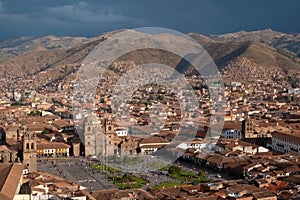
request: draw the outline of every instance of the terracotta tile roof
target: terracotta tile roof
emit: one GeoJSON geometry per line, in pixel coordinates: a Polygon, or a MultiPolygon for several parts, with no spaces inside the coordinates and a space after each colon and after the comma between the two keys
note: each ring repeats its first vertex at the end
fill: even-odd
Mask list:
{"type": "Polygon", "coordinates": [[[246,161],[242,161],[244,162],[231,162],[224,165],[228,167],[229,168],[233,168],[231,169],[238,168],[242,168],[248,165],[249,163],[246,161]]]}
{"type": "Polygon", "coordinates": [[[295,143],[299,144],[300,142],[300,131],[298,130],[296,131],[286,132],[282,132],[276,131],[272,133],[272,136],[275,138],[279,138],[284,140],[293,141],[295,143]]]}
{"type": "Polygon", "coordinates": [[[252,168],[259,167],[262,165],[258,162],[256,161],[252,163],[251,163],[248,165],[244,167],[243,168],[243,169],[248,170],[252,168]]]}
{"type": "Polygon", "coordinates": [[[46,193],[46,190],[42,188],[34,187],[33,186],[32,191],[33,193],[38,192],[42,193],[46,193]]]}
{"type": "Polygon", "coordinates": [[[225,121],[224,123],[223,130],[227,130],[229,129],[236,130],[240,130],[242,129],[242,125],[239,121],[239,123],[232,121],[225,121]]]}
{"type": "Polygon", "coordinates": [[[282,170],[275,170],[272,172],[278,175],[283,174],[284,174],[286,173],[282,170]]]}
{"type": "Polygon", "coordinates": [[[104,190],[93,192],[92,196],[96,199],[99,200],[110,200],[114,198],[116,193],[118,193],[119,190],[115,189],[111,190],[104,190]]]}
{"type": "Polygon", "coordinates": [[[0,199],[3,200],[11,200],[9,197],[2,193],[0,193],[0,199]]]}
{"type": "Polygon", "coordinates": [[[57,120],[53,122],[53,125],[57,127],[62,128],[67,127],[74,126],[74,123],[73,123],[68,120],[57,120]]]}
{"type": "Polygon", "coordinates": [[[276,192],[282,190],[288,186],[289,184],[287,182],[276,180],[278,181],[273,182],[275,183],[269,184],[270,191],[275,193],[276,192]]]}
{"type": "Polygon", "coordinates": [[[209,197],[204,197],[198,198],[194,197],[196,198],[191,198],[191,200],[201,200],[199,199],[204,200],[223,200],[224,198],[216,196],[211,196],[209,197]]]}
{"type": "Polygon", "coordinates": [[[2,191],[2,189],[5,183],[7,177],[10,171],[11,167],[11,165],[9,164],[0,164],[0,191],[2,191]]]}
{"type": "Polygon", "coordinates": [[[140,146],[141,149],[146,148],[161,148],[165,146],[166,145],[143,145],[145,146],[140,146]]]}
{"type": "Polygon", "coordinates": [[[274,197],[276,197],[276,195],[269,191],[264,190],[264,191],[251,194],[253,195],[255,199],[264,199],[274,197]]]}
{"type": "Polygon", "coordinates": [[[15,163],[17,164],[0,164],[0,194],[4,195],[4,199],[6,195],[9,199],[13,199],[15,194],[18,192],[19,191],[17,191],[20,180],[23,175],[23,171],[24,167],[23,164],[15,163]]]}
{"type": "Polygon", "coordinates": [[[153,144],[164,143],[162,144],[167,144],[171,143],[167,140],[163,138],[155,136],[151,136],[143,139],[142,140],[140,143],[141,146],[153,144]]]}
{"type": "Polygon", "coordinates": [[[171,188],[168,188],[162,189],[156,192],[155,195],[156,196],[160,199],[163,199],[160,197],[169,197],[165,199],[167,199],[172,197],[172,198],[176,199],[180,199],[178,197],[186,197],[186,196],[190,194],[189,192],[185,191],[180,188],[176,188],[175,187],[171,188]],[[175,197],[176,197],[178,198],[174,198],[175,197]]]}
{"type": "Polygon", "coordinates": [[[292,166],[287,167],[284,169],[282,170],[287,173],[300,172],[300,168],[296,165],[292,165],[292,166]]]}
{"type": "Polygon", "coordinates": [[[52,143],[42,144],[37,144],[37,148],[38,150],[49,149],[59,149],[70,148],[70,145],[60,142],[50,142],[52,143]]]}
{"type": "Polygon", "coordinates": [[[226,157],[224,157],[220,155],[212,155],[214,156],[210,156],[207,160],[208,162],[213,163],[219,165],[227,163],[234,162],[232,158],[226,157]]]}
{"type": "Polygon", "coordinates": [[[60,188],[67,187],[70,185],[68,182],[62,181],[56,181],[55,183],[55,187],[56,186],[60,188]]]}
{"type": "Polygon", "coordinates": [[[282,180],[287,182],[292,183],[299,185],[300,185],[300,175],[292,175],[294,176],[289,176],[282,179],[282,180]]]}

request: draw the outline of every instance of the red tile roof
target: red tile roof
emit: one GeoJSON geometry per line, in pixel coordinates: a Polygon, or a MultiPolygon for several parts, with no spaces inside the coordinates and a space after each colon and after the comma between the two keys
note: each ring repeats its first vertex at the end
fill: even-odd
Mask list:
{"type": "MultiPolygon", "coordinates": [[[[0,195],[2,195],[4,200],[7,196],[9,199],[13,199],[15,194],[18,192],[19,191],[17,191],[20,180],[21,179],[23,175],[23,171],[24,167],[23,164],[17,163],[15,164],[0,164],[0,195]]],[[[1,200],[3,199],[1,198],[0,198],[1,200]]]]}

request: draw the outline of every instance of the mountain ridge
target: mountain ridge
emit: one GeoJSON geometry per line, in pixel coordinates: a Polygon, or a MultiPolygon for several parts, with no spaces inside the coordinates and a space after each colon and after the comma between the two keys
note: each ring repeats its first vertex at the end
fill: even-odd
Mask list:
{"type": "Polygon", "coordinates": [[[0,61],[9,58],[13,58],[32,51],[39,51],[55,49],[66,48],[70,48],[75,46],[83,42],[88,40],[87,38],[83,37],[75,37],[65,36],[59,37],[51,35],[43,35],[45,36],[37,37],[22,37],[14,39],[10,39],[4,40],[0,42],[0,61]]]}
{"type": "MultiPolygon", "coordinates": [[[[220,70],[226,70],[230,72],[232,76],[236,73],[229,69],[230,66],[237,70],[242,70],[239,74],[243,73],[243,69],[235,66],[241,65],[247,68],[251,71],[251,67],[259,68],[263,67],[268,71],[272,69],[278,70],[278,76],[289,76],[300,71],[300,58],[296,55],[300,45],[294,45],[299,43],[300,39],[300,34],[285,34],[268,29],[251,32],[242,31],[220,35],[211,35],[207,36],[196,33],[191,33],[187,34],[204,47],[216,63],[220,70]],[[289,49],[295,49],[291,52],[289,49]]],[[[117,30],[101,34],[91,38],[77,37],[58,37],[49,35],[38,38],[33,38],[25,37],[11,40],[11,45],[7,39],[6,43],[0,42],[0,54],[5,51],[8,47],[17,52],[15,56],[10,52],[4,56],[0,57],[0,73],[13,76],[15,74],[32,77],[33,75],[38,81],[46,77],[48,81],[42,81],[44,85],[49,85],[53,81],[59,81],[65,78],[69,80],[69,76],[75,74],[82,61],[89,52],[100,43],[115,34],[124,30],[117,30]],[[6,45],[7,48],[1,48],[6,45]]],[[[130,56],[124,56],[123,59],[134,59],[138,60],[140,58],[148,60],[155,58],[157,62],[161,61],[167,65],[169,61],[165,59],[166,55],[149,51],[145,51],[141,53],[134,53],[130,56]]],[[[180,60],[176,58],[169,62],[177,62],[180,60]]],[[[265,79],[269,78],[267,73],[265,79]]],[[[245,76],[247,80],[250,77],[245,76]]]]}

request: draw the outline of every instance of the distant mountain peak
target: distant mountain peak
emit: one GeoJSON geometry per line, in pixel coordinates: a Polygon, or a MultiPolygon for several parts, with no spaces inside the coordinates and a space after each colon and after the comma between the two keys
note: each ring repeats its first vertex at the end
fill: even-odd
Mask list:
{"type": "MultiPolygon", "coordinates": [[[[203,35],[196,33],[192,33],[186,34],[202,45],[212,58],[221,70],[228,67],[228,72],[234,75],[236,70],[241,70],[240,73],[249,74],[254,77],[257,73],[267,77],[272,74],[272,70],[281,75],[293,70],[300,71],[300,60],[297,56],[300,52],[300,34],[287,34],[278,32],[271,29],[265,29],[248,32],[244,30],[238,32],[216,35],[203,35]],[[254,73],[252,69],[257,71],[254,73]]],[[[14,74],[25,74],[29,76],[34,75],[36,79],[45,81],[44,85],[50,84],[49,82],[58,81],[75,75],[76,70],[87,55],[101,42],[115,34],[122,32],[124,30],[118,30],[110,32],[104,33],[91,38],[80,37],[60,36],[46,35],[34,38],[30,37],[23,37],[7,40],[0,42],[0,74],[4,71],[14,74]]],[[[146,50],[142,52],[136,52],[126,55],[122,59],[126,60],[149,61],[153,62],[154,57],[158,63],[162,62],[167,65],[171,62],[176,63],[181,58],[170,58],[166,56],[161,52],[154,52],[146,50]]],[[[247,81],[250,77],[238,74],[235,75],[238,77],[243,77],[247,81]]],[[[167,39],[166,35],[158,35],[154,37],[160,37],[167,39]]],[[[277,74],[272,75],[277,77],[277,74]]]]}
{"type": "Polygon", "coordinates": [[[70,48],[88,40],[87,38],[83,37],[58,36],[48,35],[43,35],[45,36],[35,37],[22,37],[10,40],[5,40],[1,42],[0,43],[0,61],[6,59],[14,58],[14,57],[30,52],[36,52],[46,50],[65,48],[70,48]]]}
{"type": "Polygon", "coordinates": [[[276,31],[272,29],[269,28],[267,29],[252,31],[244,31],[244,30],[236,32],[216,35],[209,35],[209,38],[217,42],[243,41],[257,41],[262,42],[279,50],[283,52],[287,52],[287,54],[292,54],[297,56],[300,57],[300,48],[299,44],[300,40],[300,34],[288,34],[276,31]]]}

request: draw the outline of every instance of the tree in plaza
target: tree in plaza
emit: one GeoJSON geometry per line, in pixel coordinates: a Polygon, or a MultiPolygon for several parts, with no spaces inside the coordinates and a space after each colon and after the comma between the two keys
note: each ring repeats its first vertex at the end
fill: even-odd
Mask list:
{"type": "Polygon", "coordinates": [[[176,176],[180,175],[181,171],[181,167],[177,166],[171,166],[168,171],[169,174],[171,175],[175,175],[176,176]]]}
{"type": "Polygon", "coordinates": [[[202,170],[200,170],[198,174],[199,177],[204,177],[204,171],[202,170]]]}

